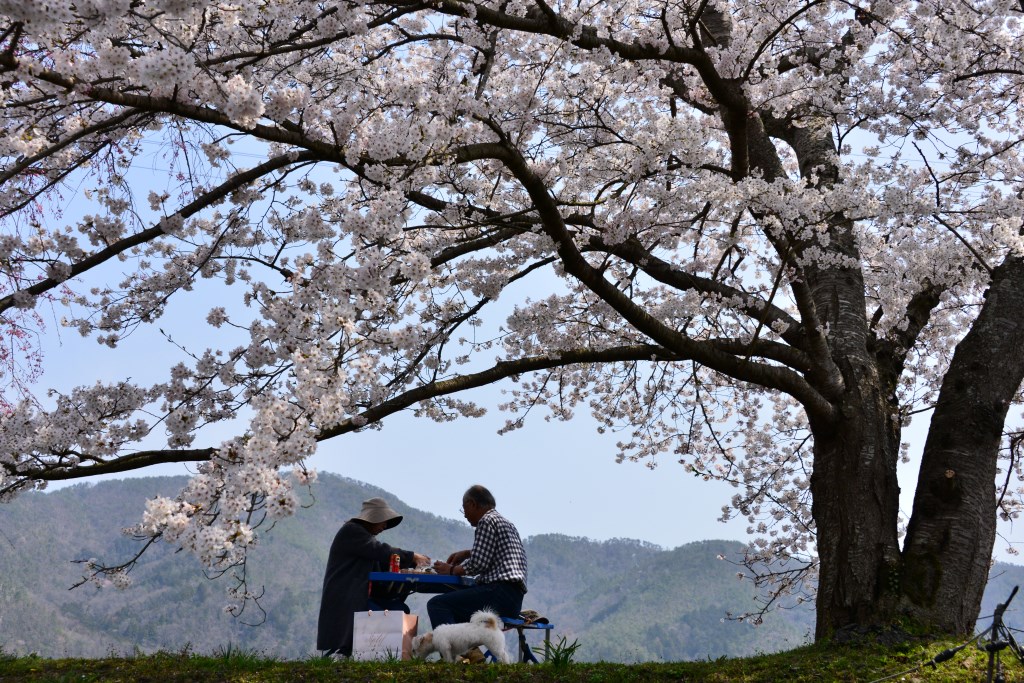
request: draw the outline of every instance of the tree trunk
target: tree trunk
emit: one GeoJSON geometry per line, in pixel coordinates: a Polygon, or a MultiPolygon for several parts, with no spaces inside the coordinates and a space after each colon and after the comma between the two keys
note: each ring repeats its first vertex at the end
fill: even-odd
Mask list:
{"type": "Polygon", "coordinates": [[[912,514],[904,547],[903,591],[910,604],[908,608],[917,621],[939,632],[964,635],[972,633],[988,576],[996,528],[997,497],[994,489],[998,456],[1007,409],[1024,376],[1024,285],[1024,258],[1011,257],[995,270],[979,316],[957,348],[942,384],[925,445],[912,514]]]}
{"type": "MultiPolygon", "coordinates": [[[[892,379],[881,370],[874,354],[869,350],[868,323],[866,319],[863,280],[859,271],[852,269],[819,270],[808,267],[807,274],[818,311],[830,330],[829,340],[835,361],[843,376],[845,391],[839,399],[840,418],[836,424],[820,425],[810,423],[814,439],[814,466],[811,478],[812,513],[816,526],[819,565],[816,640],[829,639],[836,630],[854,624],[860,626],[883,625],[889,618],[893,579],[899,565],[898,515],[900,510],[897,471],[900,437],[892,379]]],[[[850,228],[836,225],[831,246],[848,255],[857,253],[850,228]]]]}
{"type": "Polygon", "coordinates": [[[814,468],[811,479],[812,511],[816,523],[819,576],[817,603],[816,640],[829,639],[837,630],[850,625],[864,626],[883,625],[889,621],[892,588],[899,564],[898,522],[899,490],[896,473],[900,437],[899,427],[876,370],[866,362],[858,368],[845,372],[847,378],[856,377],[843,403],[841,425],[827,433],[815,433],[814,468]]]}

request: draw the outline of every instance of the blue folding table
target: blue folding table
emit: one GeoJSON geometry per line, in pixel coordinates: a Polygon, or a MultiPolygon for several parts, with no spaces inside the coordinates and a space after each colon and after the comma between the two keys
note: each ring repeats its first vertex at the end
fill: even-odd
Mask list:
{"type": "Polygon", "coordinates": [[[396,596],[408,594],[409,592],[432,593],[440,593],[476,585],[476,580],[470,577],[434,574],[430,573],[378,572],[369,572],[370,591],[374,593],[374,582],[378,582],[377,587],[378,594],[394,593],[396,596]]]}

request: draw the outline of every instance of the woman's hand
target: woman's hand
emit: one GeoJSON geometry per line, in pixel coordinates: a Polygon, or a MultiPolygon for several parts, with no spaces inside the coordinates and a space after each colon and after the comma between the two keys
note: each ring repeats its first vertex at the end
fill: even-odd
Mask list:
{"type": "Polygon", "coordinates": [[[414,566],[418,568],[426,566],[430,564],[430,559],[428,556],[420,554],[414,552],[413,554],[414,566]]]}

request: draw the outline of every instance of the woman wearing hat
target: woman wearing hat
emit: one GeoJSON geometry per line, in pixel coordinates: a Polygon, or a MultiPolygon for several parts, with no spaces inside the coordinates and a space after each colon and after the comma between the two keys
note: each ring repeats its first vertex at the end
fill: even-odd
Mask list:
{"type": "MultiPolygon", "coordinates": [[[[429,563],[429,557],[391,546],[376,539],[378,534],[399,524],[404,519],[381,498],[372,498],[364,501],[359,514],[346,522],[337,533],[331,546],[325,575],[318,623],[317,648],[327,655],[341,654],[347,657],[352,655],[353,613],[367,610],[369,606],[368,589],[368,574],[372,571],[385,571],[388,567],[391,555],[397,553],[400,557],[402,567],[412,567],[429,563]]],[[[391,609],[409,610],[403,603],[386,605],[391,609]]]]}

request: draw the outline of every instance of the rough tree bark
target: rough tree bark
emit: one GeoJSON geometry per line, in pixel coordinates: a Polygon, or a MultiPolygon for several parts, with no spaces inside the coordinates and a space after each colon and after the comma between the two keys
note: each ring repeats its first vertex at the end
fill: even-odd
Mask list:
{"type": "Polygon", "coordinates": [[[995,269],[979,316],[957,348],[943,381],[926,440],[912,514],[906,538],[901,586],[911,614],[919,621],[939,631],[966,635],[972,631],[988,576],[996,530],[997,497],[994,485],[1003,427],[1010,402],[1024,379],[1024,318],[1024,258],[1011,256],[995,269]]]}

